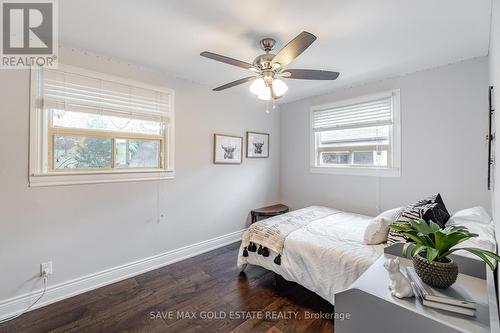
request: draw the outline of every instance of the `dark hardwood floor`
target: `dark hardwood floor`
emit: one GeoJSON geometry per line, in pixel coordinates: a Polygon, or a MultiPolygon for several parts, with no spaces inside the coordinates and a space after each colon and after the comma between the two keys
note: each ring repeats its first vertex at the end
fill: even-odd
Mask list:
{"type": "Polygon", "coordinates": [[[104,287],[62,301],[30,312],[17,319],[0,326],[0,332],[216,332],[333,332],[333,322],[309,316],[322,313],[334,313],[333,306],[315,294],[296,284],[279,279],[276,289],[274,274],[259,267],[247,267],[245,274],[239,275],[236,266],[236,260],[239,243],[235,243],[210,252],[104,287]]]}

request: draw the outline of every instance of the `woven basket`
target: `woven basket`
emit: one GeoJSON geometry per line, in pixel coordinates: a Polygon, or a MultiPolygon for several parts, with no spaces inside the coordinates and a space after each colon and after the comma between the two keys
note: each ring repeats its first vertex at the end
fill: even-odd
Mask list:
{"type": "Polygon", "coordinates": [[[418,254],[413,257],[413,264],[417,275],[421,278],[423,282],[433,287],[442,288],[446,288],[452,285],[456,281],[458,274],[458,266],[453,260],[446,258],[449,261],[445,262],[435,262],[437,261],[430,262],[424,257],[418,254]]]}

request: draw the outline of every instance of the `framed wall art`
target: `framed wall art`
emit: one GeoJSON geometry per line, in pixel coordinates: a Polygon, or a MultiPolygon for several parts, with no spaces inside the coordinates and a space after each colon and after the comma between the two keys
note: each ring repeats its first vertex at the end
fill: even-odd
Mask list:
{"type": "Polygon", "coordinates": [[[247,134],[247,158],[269,158],[269,134],[264,133],[252,132],[248,131],[247,134]]]}
{"type": "Polygon", "coordinates": [[[213,160],[214,164],[242,164],[242,153],[243,137],[219,134],[214,134],[214,145],[213,160]]]}

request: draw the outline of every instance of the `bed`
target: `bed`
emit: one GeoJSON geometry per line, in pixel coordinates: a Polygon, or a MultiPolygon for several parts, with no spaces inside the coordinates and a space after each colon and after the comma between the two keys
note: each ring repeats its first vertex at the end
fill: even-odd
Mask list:
{"type": "Polygon", "coordinates": [[[239,254],[237,263],[240,271],[244,271],[247,265],[257,265],[263,267],[280,275],[286,280],[295,282],[316,293],[334,305],[335,294],[348,288],[383,252],[384,244],[372,245],[363,245],[363,234],[368,224],[374,217],[347,212],[320,206],[313,206],[258,222],[245,232],[239,254]],[[286,236],[283,243],[281,253],[269,249],[269,256],[259,255],[257,251],[246,251],[245,239],[252,228],[259,227],[259,223],[277,226],[293,217],[304,213],[311,218],[286,236]],[[281,259],[279,264],[272,260],[280,255],[281,259]]]}

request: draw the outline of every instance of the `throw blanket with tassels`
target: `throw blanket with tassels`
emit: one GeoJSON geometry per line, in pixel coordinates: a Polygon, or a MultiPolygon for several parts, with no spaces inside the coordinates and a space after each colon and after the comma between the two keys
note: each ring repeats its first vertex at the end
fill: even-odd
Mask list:
{"type": "Polygon", "coordinates": [[[314,221],[333,214],[340,213],[340,211],[325,207],[315,206],[305,208],[290,212],[285,214],[272,217],[252,224],[244,234],[242,240],[243,248],[243,256],[248,258],[248,251],[255,252],[267,258],[270,254],[269,250],[276,251],[277,255],[274,260],[274,264],[281,265],[281,256],[285,240],[289,234],[296,230],[305,226],[314,221]]]}

